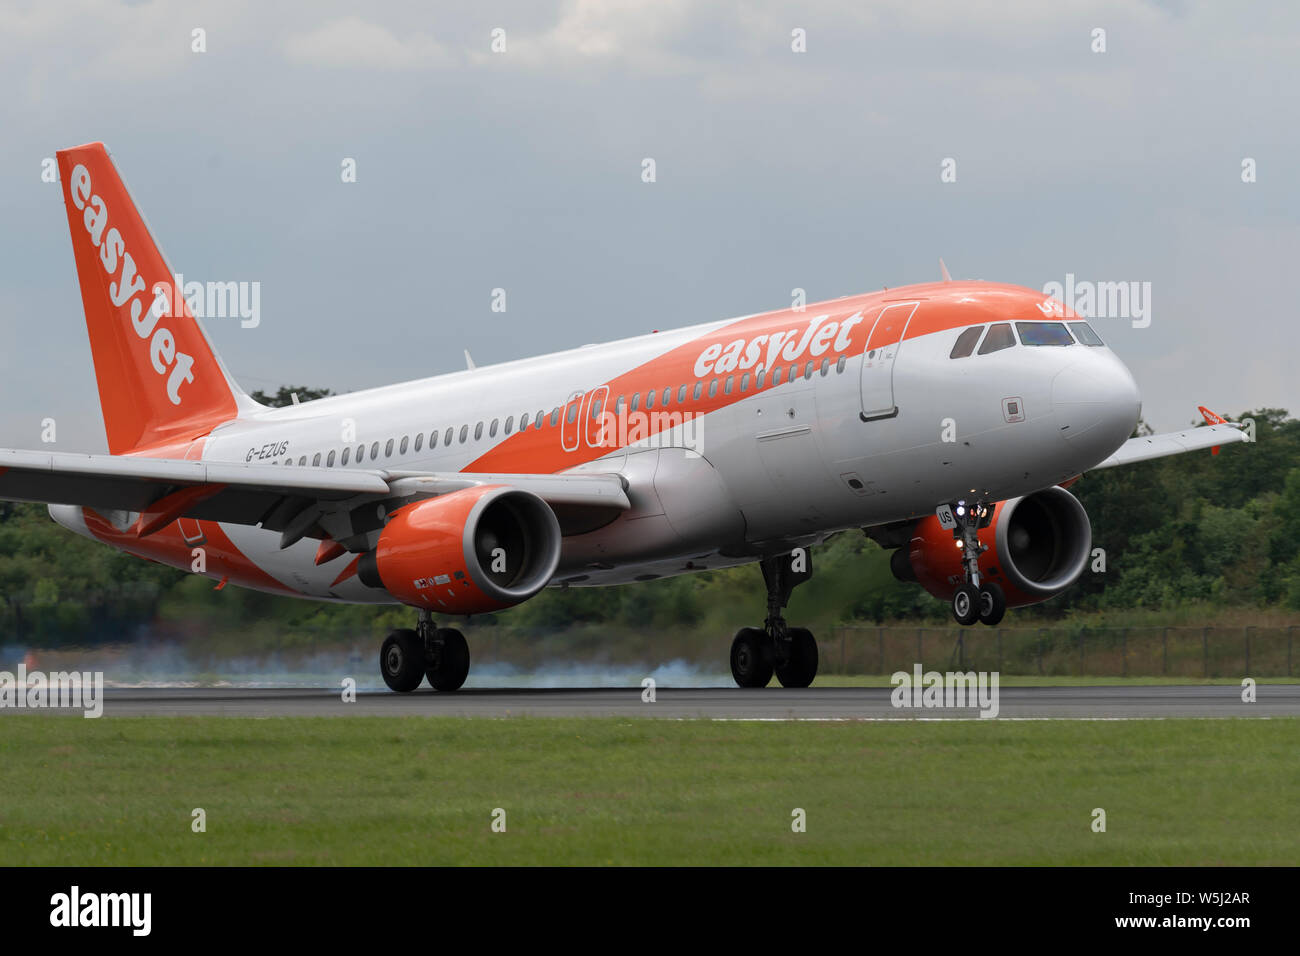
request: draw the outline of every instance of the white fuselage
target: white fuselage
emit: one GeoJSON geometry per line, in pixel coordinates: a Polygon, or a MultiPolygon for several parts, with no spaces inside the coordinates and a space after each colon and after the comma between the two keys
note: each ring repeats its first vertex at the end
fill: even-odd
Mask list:
{"type": "MultiPolygon", "coordinates": [[[[307,465],[420,472],[615,472],[624,475],[633,508],[605,526],[566,537],[554,583],[609,584],[732,565],[819,541],[837,530],[885,524],[932,513],[938,503],[975,495],[993,501],[1026,494],[1076,476],[1106,458],[1131,434],[1139,412],[1138,390],[1123,363],[1104,345],[1016,346],[952,359],[953,344],[966,328],[998,322],[1056,321],[1030,307],[1044,298],[1030,290],[962,283],[922,286],[808,306],[806,312],[773,313],[648,335],[260,412],[214,428],[201,449],[204,460],[263,462],[267,468],[307,465]],[[907,334],[885,349],[873,348],[872,329],[886,308],[905,321],[916,305],[907,334]],[[636,414],[688,413],[681,426],[663,420],[648,442],[633,444],[636,414]],[[727,340],[734,333],[740,358],[722,375],[707,343],[727,340]],[[623,432],[601,433],[599,411],[611,411],[619,395],[625,396],[623,432]],[[792,331],[789,350],[765,352],[775,328],[792,331]],[[976,304],[967,319],[955,318],[967,301],[976,304]],[[773,386],[769,357],[783,374],[773,386]]],[[[337,564],[314,565],[317,542],[307,540],[280,550],[280,534],[253,527],[222,525],[232,542],[264,572],[305,597],[364,602],[392,600],[354,579],[336,585],[337,564]]],[[[55,517],[84,534],[84,525],[60,511],[55,517]]]]}

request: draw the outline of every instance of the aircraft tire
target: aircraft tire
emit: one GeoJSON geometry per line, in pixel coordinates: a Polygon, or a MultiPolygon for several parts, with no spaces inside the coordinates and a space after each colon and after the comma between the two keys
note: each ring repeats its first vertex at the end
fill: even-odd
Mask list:
{"type": "Polygon", "coordinates": [[[438,666],[426,668],[425,674],[430,685],[436,690],[443,692],[451,692],[459,689],[464,683],[468,674],[470,663],[470,654],[466,640],[459,630],[448,628],[438,628],[438,636],[443,640],[438,666]]]}
{"type": "Polygon", "coordinates": [[[789,661],[776,667],[776,676],[784,688],[805,688],[811,685],[816,675],[818,667],[818,650],[815,638],[809,630],[802,628],[789,628],[788,633],[791,644],[791,655],[789,661]]]}
{"type": "Polygon", "coordinates": [[[771,640],[764,630],[756,628],[742,628],[737,633],[733,641],[730,654],[730,663],[733,676],[738,686],[744,688],[763,688],[771,681],[773,670],[771,640]]]}
{"type": "Polygon", "coordinates": [[[395,692],[409,693],[418,687],[424,675],[424,649],[415,631],[410,629],[399,629],[390,633],[383,643],[380,654],[380,672],[387,686],[395,692]]]}

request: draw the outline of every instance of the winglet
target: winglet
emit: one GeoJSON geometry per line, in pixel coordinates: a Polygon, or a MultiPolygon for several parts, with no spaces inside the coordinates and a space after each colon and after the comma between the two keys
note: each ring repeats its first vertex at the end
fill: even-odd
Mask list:
{"type": "MultiPolygon", "coordinates": [[[[1227,420],[1204,406],[1198,406],[1198,410],[1203,416],[1207,424],[1212,425],[1223,424],[1227,424],[1227,420]]],[[[1211,449],[1212,455],[1218,455],[1220,451],[1220,446],[1215,446],[1211,449]]]]}
{"type": "Polygon", "coordinates": [[[941,256],[939,262],[941,273],[942,281],[947,282],[951,282],[952,280],[951,276],[941,256]]]}

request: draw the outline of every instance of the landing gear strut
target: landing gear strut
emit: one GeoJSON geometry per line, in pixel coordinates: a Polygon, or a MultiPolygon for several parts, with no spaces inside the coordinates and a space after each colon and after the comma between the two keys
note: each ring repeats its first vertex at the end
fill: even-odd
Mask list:
{"type": "Polygon", "coordinates": [[[979,540],[978,532],[992,522],[993,510],[984,501],[950,503],[949,509],[955,523],[952,533],[958,547],[962,549],[962,562],[966,581],[957,587],[952,599],[953,616],[960,625],[968,626],[980,622],[992,626],[1000,622],[1006,611],[1005,594],[996,582],[982,580],[979,564],[980,557],[988,547],[979,540]]]}
{"type": "Polygon", "coordinates": [[[469,671],[469,649],[463,634],[456,629],[435,627],[429,610],[420,610],[416,630],[400,629],[391,633],[383,643],[380,655],[381,674],[389,689],[402,693],[414,691],[425,678],[434,689],[441,691],[455,691],[463,685],[469,671]]]}
{"type": "Polygon", "coordinates": [[[737,632],[731,649],[730,662],[734,679],[740,687],[765,687],[775,673],[782,686],[789,688],[807,688],[816,676],[818,661],[817,645],[812,633],[806,629],[789,627],[782,614],[795,587],[812,577],[811,555],[808,549],[797,549],[789,554],[763,558],[760,563],[767,591],[767,615],[763,628],[743,628],[737,632]]]}

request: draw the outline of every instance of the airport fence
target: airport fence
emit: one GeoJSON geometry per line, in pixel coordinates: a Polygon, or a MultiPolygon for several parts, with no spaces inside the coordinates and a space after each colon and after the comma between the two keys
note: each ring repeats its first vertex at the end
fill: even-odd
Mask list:
{"type": "Polygon", "coordinates": [[[1189,627],[1174,626],[1093,628],[1074,632],[1051,628],[915,627],[844,625],[819,638],[821,673],[850,674],[888,674],[921,664],[924,670],[994,670],[1007,675],[1223,678],[1293,676],[1297,626],[1189,627]]]}

